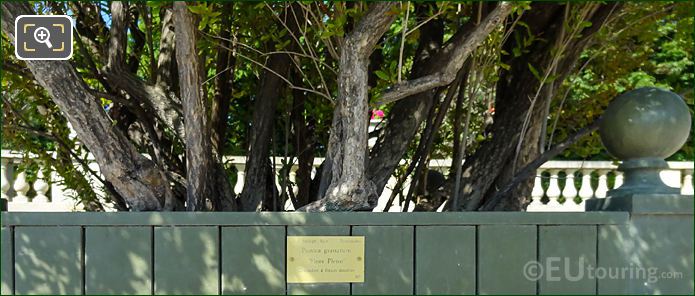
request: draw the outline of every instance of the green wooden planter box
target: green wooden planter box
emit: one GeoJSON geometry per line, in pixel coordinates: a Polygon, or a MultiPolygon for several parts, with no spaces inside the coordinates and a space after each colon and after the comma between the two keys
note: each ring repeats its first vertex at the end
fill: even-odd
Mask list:
{"type": "MultiPolygon", "coordinates": [[[[604,279],[584,277],[578,280],[549,278],[529,279],[524,270],[534,261],[543,264],[550,258],[582,262],[597,267],[625,264],[621,249],[635,240],[620,236],[632,224],[629,212],[542,213],[500,212],[438,213],[230,213],[2,213],[2,294],[498,294],[502,293],[531,294],[594,294],[631,292],[622,279],[604,279]],[[365,235],[365,281],[360,283],[287,284],[285,270],[285,237],[295,235],[365,235]]],[[[690,256],[689,270],[680,270],[687,279],[670,285],[673,289],[665,292],[692,292],[692,250],[686,250],[684,256],[690,256]]],[[[679,215],[691,221],[693,215],[679,215]]]]}

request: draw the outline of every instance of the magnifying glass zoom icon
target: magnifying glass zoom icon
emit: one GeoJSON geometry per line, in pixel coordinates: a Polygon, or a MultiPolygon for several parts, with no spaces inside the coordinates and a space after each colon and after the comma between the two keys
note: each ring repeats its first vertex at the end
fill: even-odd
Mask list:
{"type": "Polygon", "coordinates": [[[48,48],[52,48],[52,45],[50,41],[50,31],[44,27],[38,27],[34,32],[34,38],[36,42],[46,44],[48,48]]]}

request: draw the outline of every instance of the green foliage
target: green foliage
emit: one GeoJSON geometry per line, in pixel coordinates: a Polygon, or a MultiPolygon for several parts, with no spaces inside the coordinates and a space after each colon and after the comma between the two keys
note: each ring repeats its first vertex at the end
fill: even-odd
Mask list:
{"type": "MultiPolygon", "coordinates": [[[[693,107],[693,38],[693,3],[652,3],[626,4],[624,11],[625,15],[610,26],[604,28],[598,35],[595,44],[583,53],[579,65],[585,65],[581,71],[566,80],[551,109],[551,123],[559,115],[557,129],[553,131],[549,127],[549,136],[554,133],[553,142],[560,142],[579,128],[588,124],[606,108],[611,99],[623,92],[636,88],[647,86],[655,86],[671,90],[682,95],[692,111],[693,107]],[[562,102],[562,95],[568,93],[561,110],[557,112],[562,102]]],[[[568,159],[612,159],[602,147],[597,132],[585,137],[563,153],[562,157],[568,159]]],[[[695,158],[692,147],[687,145],[669,159],[673,160],[686,160],[695,158]]]]}

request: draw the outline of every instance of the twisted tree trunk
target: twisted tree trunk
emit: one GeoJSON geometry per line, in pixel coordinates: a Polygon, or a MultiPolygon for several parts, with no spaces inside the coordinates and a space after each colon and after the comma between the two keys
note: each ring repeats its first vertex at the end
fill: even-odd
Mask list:
{"type": "Polygon", "coordinates": [[[372,208],[376,203],[378,196],[374,183],[366,178],[368,126],[369,119],[368,92],[368,71],[369,57],[379,39],[383,35],[395,18],[395,14],[388,12],[398,3],[388,2],[381,2],[370,5],[367,12],[360,20],[353,30],[345,39],[341,49],[340,66],[338,77],[338,93],[329,142],[327,160],[331,164],[324,167],[323,176],[330,174],[331,181],[325,197],[300,209],[307,211],[340,211],[360,210],[372,208]]]}

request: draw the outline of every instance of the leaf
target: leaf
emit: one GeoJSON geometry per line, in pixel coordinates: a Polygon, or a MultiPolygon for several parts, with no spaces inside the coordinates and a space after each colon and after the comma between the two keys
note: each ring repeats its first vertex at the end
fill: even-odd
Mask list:
{"type": "Polygon", "coordinates": [[[527,63],[529,69],[534,76],[534,77],[540,81],[542,80],[542,79],[539,74],[539,73],[535,67],[534,67],[529,63],[527,63]]]}
{"type": "Polygon", "coordinates": [[[388,74],[381,70],[377,70],[376,72],[375,70],[375,75],[379,78],[383,80],[390,81],[390,78],[388,74]]]}
{"type": "Polygon", "coordinates": [[[190,11],[194,14],[201,15],[205,13],[207,9],[206,8],[204,5],[197,5],[193,6],[189,6],[189,11],[190,11]]]}

